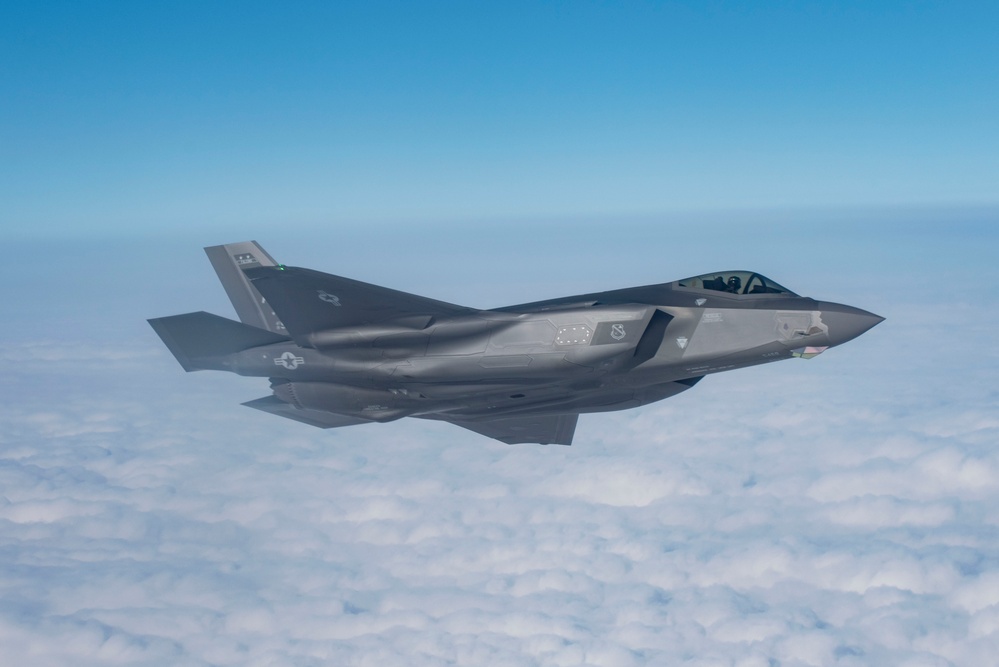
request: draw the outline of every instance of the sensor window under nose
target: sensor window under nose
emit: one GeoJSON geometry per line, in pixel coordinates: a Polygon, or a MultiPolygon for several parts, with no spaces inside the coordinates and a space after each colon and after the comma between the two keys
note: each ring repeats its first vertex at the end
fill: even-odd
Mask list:
{"type": "Polygon", "coordinates": [[[810,346],[790,350],[793,357],[808,359],[815,357],[828,349],[828,346],[820,346],[816,347],[810,346]]]}

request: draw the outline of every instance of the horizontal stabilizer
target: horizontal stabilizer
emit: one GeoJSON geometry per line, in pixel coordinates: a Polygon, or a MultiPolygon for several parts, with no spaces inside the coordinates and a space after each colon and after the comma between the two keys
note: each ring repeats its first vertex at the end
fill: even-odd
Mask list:
{"type": "Polygon", "coordinates": [[[298,408],[272,395],[243,403],[242,405],[324,429],[361,424],[372,422],[360,418],[324,411],[298,408]]]}
{"type": "Polygon", "coordinates": [[[438,416],[427,416],[427,418],[442,420],[508,444],[530,443],[571,445],[579,414],[557,414],[537,416],[532,415],[486,420],[453,420],[438,416]]]}
{"type": "Polygon", "coordinates": [[[190,371],[219,368],[218,361],[231,354],[255,347],[289,341],[288,337],[244,324],[205,312],[201,311],[192,313],[147,320],[185,370],[190,371]]]}
{"type": "Polygon", "coordinates": [[[389,323],[416,328],[426,327],[432,318],[451,316],[473,312],[468,308],[321,272],[295,267],[258,267],[245,270],[245,274],[281,320],[289,333],[299,345],[312,346],[309,335],[316,332],[347,327],[389,323]]]}

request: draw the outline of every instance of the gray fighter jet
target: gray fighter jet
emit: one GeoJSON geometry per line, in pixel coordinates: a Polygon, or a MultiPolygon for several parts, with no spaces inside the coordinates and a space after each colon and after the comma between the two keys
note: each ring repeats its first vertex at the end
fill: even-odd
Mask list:
{"type": "Polygon", "coordinates": [[[884,319],[858,308],[801,297],[757,272],[723,271],[666,283],[555,299],[489,310],[464,307],[321,272],[278,264],[254,241],[205,248],[242,323],[202,311],[148,321],[186,371],[221,370],[270,379],[272,394],[243,405],[324,429],[412,417],[445,421],[506,443],[571,444],[579,414],[626,409],[665,399],[691,388],[705,375],[794,357],[809,358],[862,334],[884,319]]]}

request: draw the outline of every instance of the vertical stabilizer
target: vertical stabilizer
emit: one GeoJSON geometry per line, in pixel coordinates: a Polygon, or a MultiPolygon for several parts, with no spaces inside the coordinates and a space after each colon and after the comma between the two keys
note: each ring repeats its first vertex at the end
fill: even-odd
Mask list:
{"type": "Polygon", "coordinates": [[[251,268],[277,266],[274,260],[255,240],[216,246],[206,247],[205,250],[240,319],[243,323],[279,334],[286,335],[285,327],[263,297],[253,286],[244,274],[244,270],[251,268]]]}

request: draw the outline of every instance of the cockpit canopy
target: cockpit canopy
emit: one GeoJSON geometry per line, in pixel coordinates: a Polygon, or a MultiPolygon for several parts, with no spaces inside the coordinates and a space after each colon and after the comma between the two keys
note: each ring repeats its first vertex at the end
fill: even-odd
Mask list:
{"type": "Polygon", "coordinates": [[[724,271],[697,276],[676,282],[679,287],[717,291],[740,295],[763,294],[780,294],[792,296],[798,296],[779,284],[757,273],[745,271],[724,271]]]}

